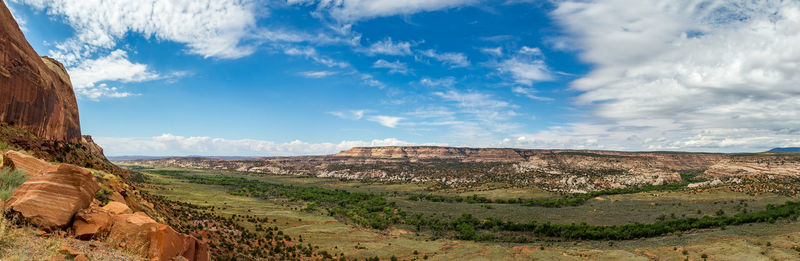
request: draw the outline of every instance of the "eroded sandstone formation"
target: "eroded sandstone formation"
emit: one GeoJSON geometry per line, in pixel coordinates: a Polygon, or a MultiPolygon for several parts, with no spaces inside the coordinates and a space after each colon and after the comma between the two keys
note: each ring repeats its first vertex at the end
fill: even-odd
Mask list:
{"type": "Polygon", "coordinates": [[[47,57],[39,57],[27,41],[21,30],[4,3],[0,1],[0,121],[26,130],[43,139],[68,141],[77,143],[81,141],[81,134],[77,102],[67,72],[59,62],[47,57]]]}
{"type": "Polygon", "coordinates": [[[74,237],[82,240],[101,239],[111,243],[116,247],[120,247],[154,260],[172,260],[179,257],[183,260],[209,260],[208,244],[192,236],[178,232],[169,226],[156,221],[143,212],[135,212],[125,202],[133,199],[119,194],[124,186],[119,179],[104,179],[102,184],[90,170],[67,164],[54,165],[16,151],[9,151],[4,154],[0,168],[12,168],[25,172],[28,179],[13,191],[13,195],[5,202],[0,201],[0,210],[5,209],[7,215],[46,231],[53,232],[60,230],[73,233],[74,237]],[[104,206],[97,196],[102,187],[112,193],[107,200],[112,200],[104,206]]]}
{"type": "Polygon", "coordinates": [[[31,177],[15,190],[12,196],[6,203],[9,210],[13,213],[18,213],[30,223],[39,227],[50,230],[62,228],[68,226],[76,212],[89,206],[94,199],[96,193],[100,188],[97,182],[90,171],[68,164],[61,164],[48,172],[31,177]]]}
{"type": "Polygon", "coordinates": [[[32,177],[40,175],[56,167],[47,162],[37,158],[30,156],[14,151],[9,151],[4,154],[2,165],[7,166],[23,171],[27,177],[32,177]]]}

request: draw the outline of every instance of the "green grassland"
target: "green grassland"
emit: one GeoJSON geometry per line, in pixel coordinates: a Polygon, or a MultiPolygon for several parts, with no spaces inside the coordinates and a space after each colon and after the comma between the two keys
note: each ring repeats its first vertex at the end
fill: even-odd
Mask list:
{"type": "MultiPolygon", "coordinates": [[[[208,184],[199,184],[162,174],[164,170],[179,171],[188,175],[205,176],[239,176],[277,184],[314,187],[381,194],[399,209],[409,213],[423,212],[427,215],[455,218],[467,212],[478,218],[495,217],[521,222],[533,220],[563,224],[586,222],[591,225],[617,225],[633,223],[651,223],[663,218],[697,217],[712,215],[721,210],[727,214],[739,213],[746,209],[752,212],[765,209],[768,204],[778,205],[792,198],[771,194],[761,194],[754,196],[728,190],[724,187],[700,190],[654,191],[640,193],[602,196],[587,200],[583,205],[558,208],[531,207],[514,204],[478,204],[413,201],[407,199],[408,193],[434,193],[442,195],[479,196],[490,198],[552,198],[559,194],[534,189],[486,187],[476,191],[426,191],[424,186],[412,184],[389,184],[287,176],[257,175],[229,172],[177,169],[153,169],[127,166],[146,174],[148,182],[141,187],[149,193],[201,206],[215,207],[215,213],[222,215],[249,215],[274,219],[281,230],[293,237],[299,237],[327,252],[362,259],[375,256],[387,259],[393,256],[405,260],[429,258],[435,260],[469,259],[486,260],[509,259],[527,260],[534,259],[569,260],[582,259],[606,260],[627,259],[649,260],[651,255],[664,259],[683,259],[700,260],[700,254],[707,254],[710,260],[788,260],[800,258],[800,225],[797,221],[786,220],[731,226],[720,229],[702,229],[643,239],[615,241],[543,239],[524,244],[497,242],[480,242],[433,236],[425,231],[418,232],[411,226],[397,225],[381,230],[362,227],[332,216],[323,209],[308,210],[308,202],[279,197],[261,198],[232,195],[230,187],[208,184]]],[[[244,228],[254,229],[253,225],[242,220],[244,228]]]]}

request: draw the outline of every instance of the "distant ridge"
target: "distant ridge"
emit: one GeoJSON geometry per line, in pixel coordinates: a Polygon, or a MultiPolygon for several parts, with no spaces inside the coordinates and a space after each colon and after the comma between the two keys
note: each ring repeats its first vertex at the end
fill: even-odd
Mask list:
{"type": "Polygon", "coordinates": [[[181,156],[153,156],[131,155],[125,155],[121,156],[109,156],[108,159],[113,162],[127,161],[148,160],[152,160],[174,158],[206,158],[227,159],[241,159],[256,158],[256,156],[199,156],[195,155],[181,156]]]}
{"type": "Polygon", "coordinates": [[[775,148],[771,149],[768,151],[766,152],[800,152],[800,147],[785,147],[783,148],[775,148]]]}

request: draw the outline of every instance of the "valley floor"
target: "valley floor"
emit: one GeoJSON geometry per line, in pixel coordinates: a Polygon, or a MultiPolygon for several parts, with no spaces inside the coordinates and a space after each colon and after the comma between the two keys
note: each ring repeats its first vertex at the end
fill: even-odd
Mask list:
{"type": "MultiPolygon", "coordinates": [[[[317,252],[322,251],[333,256],[345,256],[348,260],[375,257],[382,259],[427,260],[573,260],[580,259],[603,260],[685,260],[702,260],[704,255],[710,260],[800,260],[800,222],[790,219],[688,231],[635,240],[565,240],[554,238],[539,238],[527,243],[487,242],[454,239],[452,235],[420,230],[408,225],[394,225],[384,229],[363,228],[346,219],[333,217],[322,208],[313,208],[306,202],[279,197],[265,199],[232,194],[230,186],[197,183],[175,177],[169,173],[200,177],[217,176],[235,176],[269,183],[309,187],[317,187],[382,195],[399,209],[411,214],[419,212],[429,216],[439,216],[444,219],[455,218],[466,212],[478,218],[494,217],[521,222],[536,220],[541,223],[567,224],[584,222],[590,225],[618,225],[634,223],[652,223],[664,219],[700,216],[763,210],[768,204],[777,205],[799,198],[767,193],[751,194],[736,192],[725,186],[705,189],[654,191],[629,194],[602,196],[590,199],[584,205],[555,208],[493,203],[453,203],[409,200],[407,196],[421,193],[448,196],[466,196],[477,195],[490,198],[553,198],[561,195],[541,190],[522,188],[504,188],[490,185],[470,190],[455,190],[427,191],[424,185],[382,183],[271,175],[258,175],[228,171],[153,168],[128,165],[130,169],[143,174],[146,178],[140,188],[151,194],[203,207],[206,212],[212,206],[215,214],[222,216],[256,217],[267,220],[287,235],[300,239],[303,245],[312,244],[317,252]]],[[[245,218],[235,219],[245,230],[258,231],[258,226],[245,218]]]]}

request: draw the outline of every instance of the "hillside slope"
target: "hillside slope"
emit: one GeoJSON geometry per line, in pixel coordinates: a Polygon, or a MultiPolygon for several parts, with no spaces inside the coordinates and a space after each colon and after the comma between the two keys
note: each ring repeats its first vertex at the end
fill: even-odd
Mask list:
{"type": "Polygon", "coordinates": [[[89,136],[81,136],[76,98],[66,71],[60,63],[48,57],[39,57],[26,40],[4,2],[0,0],[0,215],[0,259],[43,260],[135,260],[144,258],[152,260],[210,260],[207,241],[188,234],[189,230],[177,231],[163,222],[166,218],[129,179],[129,173],[110,162],[103,154],[103,149],[89,136]]]}

